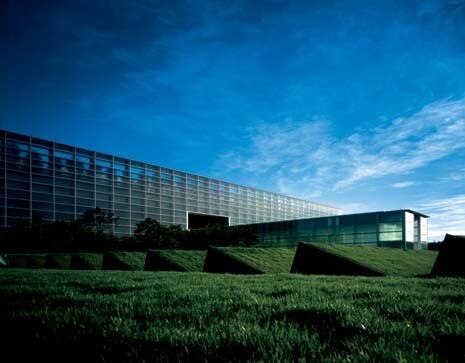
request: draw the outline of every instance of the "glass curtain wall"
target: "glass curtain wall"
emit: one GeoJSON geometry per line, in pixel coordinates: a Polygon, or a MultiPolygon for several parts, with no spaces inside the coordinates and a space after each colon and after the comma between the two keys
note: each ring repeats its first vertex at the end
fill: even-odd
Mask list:
{"type": "Polygon", "coordinates": [[[250,231],[256,234],[261,246],[284,245],[295,245],[300,241],[357,244],[392,247],[404,247],[404,210],[396,211],[378,212],[327,217],[284,221],[268,223],[262,223],[232,227],[234,229],[245,231],[250,231]]]}
{"type": "Polygon", "coordinates": [[[118,234],[131,234],[137,223],[148,216],[164,223],[179,224],[186,228],[186,212],[209,214],[229,217],[231,225],[340,214],[340,209],[324,205],[170,169],[22,135],[0,131],[0,208],[1,226],[12,226],[21,220],[39,216],[45,221],[77,219],[87,209],[98,207],[112,212],[120,218],[113,231],[118,234]]]}

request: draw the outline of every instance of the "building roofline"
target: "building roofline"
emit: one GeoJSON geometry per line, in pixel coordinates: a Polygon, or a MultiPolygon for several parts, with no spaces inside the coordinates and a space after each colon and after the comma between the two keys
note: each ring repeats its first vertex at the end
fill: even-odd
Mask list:
{"type": "Polygon", "coordinates": [[[426,218],[430,218],[430,216],[419,212],[411,209],[404,209],[404,211],[411,212],[411,213],[419,215],[426,218]]]}

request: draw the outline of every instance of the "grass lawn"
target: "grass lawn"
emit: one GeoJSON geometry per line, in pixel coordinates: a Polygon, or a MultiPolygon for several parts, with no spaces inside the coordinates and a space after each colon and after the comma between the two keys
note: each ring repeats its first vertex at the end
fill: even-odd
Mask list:
{"type": "Polygon", "coordinates": [[[45,266],[47,255],[45,254],[7,254],[6,258],[8,265],[14,268],[30,268],[32,269],[45,268],[45,266]]]}
{"type": "Polygon", "coordinates": [[[180,266],[190,272],[201,272],[204,264],[206,255],[206,251],[202,250],[172,250],[168,249],[166,250],[157,250],[157,253],[162,257],[176,265],[180,266]]]}
{"type": "Polygon", "coordinates": [[[78,270],[84,269],[85,270],[101,270],[102,264],[103,254],[91,253],[75,253],[71,255],[71,261],[70,268],[78,270]]]}
{"type": "Polygon", "coordinates": [[[70,267],[71,259],[71,255],[69,254],[48,254],[46,258],[45,267],[45,268],[56,269],[69,269],[70,267]]]}
{"type": "Polygon", "coordinates": [[[202,273],[38,270],[16,270],[2,269],[0,273],[0,320],[3,332],[8,332],[3,340],[2,357],[14,354],[17,359],[33,351],[36,360],[87,361],[171,361],[176,360],[207,361],[285,361],[310,360],[371,362],[376,361],[420,361],[463,360],[465,352],[465,279],[438,278],[432,279],[397,277],[368,278],[362,277],[307,276],[298,274],[224,275],[202,273]]]}
{"type": "Polygon", "coordinates": [[[102,269],[107,270],[119,270],[142,271],[144,267],[146,256],[146,252],[124,252],[116,251],[114,252],[108,252],[104,255],[102,265],[102,269]]]}
{"type": "Polygon", "coordinates": [[[413,276],[430,274],[438,253],[437,251],[417,250],[404,250],[396,248],[390,248],[350,245],[321,243],[308,243],[324,250],[355,261],[359,262],[383,272],[388,275],[401,276],[413,276]]]}
{"type": "Polygon", "coordinates": [[[217,248],[217,249],[228,254],[236,258],[265,273],[288,273],[290,272],[296,249],[295,247],[254,248],[234,247],[217,248]]]}

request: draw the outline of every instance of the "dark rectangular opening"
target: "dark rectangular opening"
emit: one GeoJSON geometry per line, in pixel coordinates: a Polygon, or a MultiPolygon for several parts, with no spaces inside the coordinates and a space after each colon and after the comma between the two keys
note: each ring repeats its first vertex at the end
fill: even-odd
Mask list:
{"type": "Polygon", "coordinates": [[[219,225],[223,227],[229,226],[229,217],[221,216],[204,214],[188,213],[188,222],[187,229],[195,229],[204,228],[210,225],[219,225]]]}

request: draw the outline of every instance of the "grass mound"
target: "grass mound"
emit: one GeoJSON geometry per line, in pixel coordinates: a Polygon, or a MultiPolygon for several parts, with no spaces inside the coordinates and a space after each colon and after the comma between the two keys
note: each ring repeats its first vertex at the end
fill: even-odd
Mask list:
{"type": "Polygon", "coordinates": [[[71,255],[69,254],[49,254],[46,256],[45,267],[45,268],[50,269],[69,269],[70,267],[71,259],[71,255]]]}
{"type": "Polygon", "coordinates": [[[221,273],[242,274],[262,274],[263,272],[255,267],[229,253],[223,248],[210,247],[207,252],[207,253],[203,270],[205,272],[221,273]]]}
{"type": "Polygon", "coordinates": [[[108,252],[104,254],[102,264],[102,270],[119,270],[140,271],[144,269],[144,267],[146,256],[146,252],[108,252]]]}
{"type": "Polygon", "coordinates": [[[374,277],[316,276],[285,274],[271,274],[246,276],[193,273],[159,272],[152,273],[107,271],[11,270],[3,268],[0,272],[0,318],[5,335],[2,339],[2,357],[15,357],[14,361],[26,361],[23,356],[32,351],[37,361],[63,361],[64,353],[67,361],[85,362],[102,361],[110,362],[121,361],[135,362],[148,361],[247,361],[280,362],[301,361],[350,362],[423,361],[430,362],[463,361],[465,353],[465,278],[448,278],[426,279],[398,277],[374,277]]]}
{"type": "Polygon", "coordinates": [[[9,254],[5,257],[8,263],[8,267],[13,268],[39,269],[45,267],[46,259],[46,254],[9,254]]]}
{"type": "Polygon", "coordinates": [[[71,255],[70,269],[77,270],[101,270],[103,257],[103,254],[91,253],[75,253],[71,255]]]}
{"type": "Polygon", "coordinates": [[[223,248],[220,248],[221,251],[241,261],[263,273],[288,273],[290,272],[296,249],[295,247],[280,247],[258,248],[236,247],[227,247],[223,248]]]}
{"type": "Polygon", "coordinates": [[[291,272],[306,274],[337,275],[368,276],[384,276],[384,273],[368,266],[362,263],[330,251],[320,248],[320,244],[311,244],[299,243],[292,266],[291,272]]]}
{"type": "Polygon", "coordinates": [[[378,247],[354,245],[319,243],[311,243],[309,244],[330,253],[357,262],[374,269],[382,272],[387,275],[402,276],[415,276],[426,275],[430,273],[436,259],[438,252],[425,250],[404,250],[396,248],[378,247]]]}
{"type": "Polygon", "coordinates": [[[445,238],[442,244],[442,246],[434,265],[431,274],[434,276],[448,276],[465,277],[465,236],[446,234],[445,238]]]}
{"type": "Polygon", "coordinates": [[[200,272],[203,268],[207,251],[191,250],[148,250],[144,270],[157,271],[181,271],[200,272]]]}

